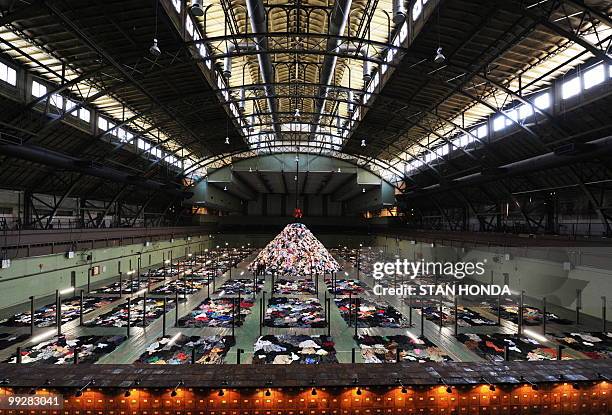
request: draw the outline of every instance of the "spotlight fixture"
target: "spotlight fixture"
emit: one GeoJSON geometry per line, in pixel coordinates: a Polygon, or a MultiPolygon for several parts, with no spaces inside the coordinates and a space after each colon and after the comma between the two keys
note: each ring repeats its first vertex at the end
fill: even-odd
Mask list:
{"type": "Polygon", "coordinates": [[[75,397],[79,397],[83,395],[83,391],[87,389],[90,385],[91,386],[95,385],[95,380],[91,379],[93,380],[89,380],[86,384],[76,391],[74,395],[75,397]]]}
{"type": "Polygon", "coordinates": [[[270,389],[266,389],[265,393],[264,393],[266,397],[267,397],[271,396],[271,392],[270,389]]]}
{"type": "Polygon", "coordinates": [[[315,387],[313,387],[311,391],[311,395],[314,396],[318,395],[317,394],[317,391],[315,387]]]}
{"type": "Polygon", "coordinates": [[[436,54],[434,58],[434,62],[437,64],[439,64],[443,63],[446,59],[446,58],[442,52],[442,47],[438,47],[436,51],[436,54]]]}
{"type": "Polygon", "coordinates": [[[580,389],[580,384],[577,382],[573,382],[572,384],[572,388],[578,390],[580,389]]]}
{"type": "Polygon", "coordinates": [[[225,394],[223,389],[219,389],[218,396],[222,397],[225,394]]]}
{"type": "Polygon", "coordinates": [[[402,394],[406,394],[407,392],[407,388],[404,386],[401,387],[401,392],[402,394]]]}
{"type": "Polygon", "coordinates": [[[204,15],[204,11],[202,7],[199,2],[200,1],[194,0],[189,10],[192,16],[196,16],[197,17],[202,16],[204,15]]]}
{"type": "Polygon", "coordinates": [[[127,389],[124,394],[123,396],[126,397],[126,398],[131,396],[131,391],[128,389],[127,389]]]}
{"type": "Polygon", "coordinates": [[[226,187],[225,185],[223,190],[226,191],[228,190],[227,185],[226,187]]]}
{"type": "Polygon", "coordinates": [[[155,38],[154,38],[151,46],[149,49],[149,51],[153,56],[158,57],[161,55],[161,51],[158,45],[158,40],[155,38]]]}
{"type": "Polygon", "coordinates": [[[441,376],[438,380],[438,383],[443,385],[447,387],[445,389],[447,393],[451,394],[452,392],[452,388],[441,376]]]}
{"type": "Polygon", "coordinates": [[[361,141],[361,147],[366,147],[366,141],[367,140],[363,139],[361,141]]]}
{"type": "Polygon", "coordinates": [[[227,137],[225,139],[225,144],[228,145],[230,144],[230,139],[231,138],[227,137]]]}
{"type": "Polygon", "coordinates": [[[490,391],[495,391],[496,389],[495,385],[494,385],[485,378],[483,377],[481,377],[481,381],[487,383],[490,391]]]}
{"type": "Polygon", "coordinates": [[[535,383],[531,381],[530,381],[523,376],[520,376],[519,380],[523,383],[530,385],[532,390],[536,391],[539,390],[539,386],[535,383]]]}
{"type": "Polygon", "coordinates": [[[11,381],[7,378],[2,378],[4,379],[0,380],[0,385],[8,385],[10,382],[11,381]]]}
{"type": "Polygon", "coordinates": [[[34,387],[32,387],[29,392],[29,395],[35,395],[37,393],[37,389],[34,387]]]}
{"type": "Polygon", "coordinates": [[[361,395],[362,393],[362,391],[360,387],[357,387],[356,393],[357,395],[361,395]]]}
{"type": "Polygon", "coordinates": [[[175,397],[178,395],[178,391],[180,387],[184,385],[184,384],[183,380],[180,380],[172,391],[170,395],[173,397],[175,397]]]}

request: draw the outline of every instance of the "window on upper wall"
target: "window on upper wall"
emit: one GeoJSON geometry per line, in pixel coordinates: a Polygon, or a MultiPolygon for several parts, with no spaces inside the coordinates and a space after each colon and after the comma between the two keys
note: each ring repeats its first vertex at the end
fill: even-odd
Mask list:
{"type": "Polygon", "coordinates": [[[172,3],[175,9],[179,14],[181,10],[181,0],[172,0],[172,3]]]}
{"type": "Polygon", "coordinates": [[[46,86],[36,81],[32,81],[32,96],[39,98],[47,94],[47,90],[46,86]]]}
{"type": "Polygon", "coordinates": [[[551,103],[550,93],[546,92],[536,97],[533,102],[536,107],[541,110],[544,110],[550,107],[551,103]]]}
{"type": "Polygon", "coordinates": [[[496,132],[501,130],[505,128],[506,126],[506,117],[503,115],[499,115],[493,119],[493,130],[496,132]]]}
{"type": "MultiPolygon", "coordinates": [[[[69,99],[66,99],[66,112],[70,112],[71,110],[77,106],[77,104],[76,102],[69,99]]],[[[76,116],[78,116],[77,115],[76,111],[75,113],[71,113],[71,115],[76,116]]]]}
{"type": "Polygon", "coordinates": [[[106,131],[108,127],[108,123],[105,118],[99,117],[98,118],[98,126],[99,130],[104,131],[106,131]]]}
{"type": "Polygon", "coordinates": [[[486,137],[488,133],[488,129],[486,124],[484,124],[477,129],[477,136],[478,138],[482,138],[486,137]]]}
{"type": "Polygon", "coordinates": [[[604,82],[605,80],[605,68],[603,64],[600,64],[595,67],[589,70],[584,73],[584,90],[589,89],[595,86],[604,82]]]}
{"type": "Polygon", "coordinates": [[[533,107],[529,104],[525,104],[520,107],[519,106],[518,115],[519,120],[523,120],[533,115],[534,113],[533,107]]]}
{"type": "Polygon", "coordinates": [[[5,63],[0,62],[0,80],[1,80],[13,86],[16,86],[16,70],[7,65],[3,64],[5,63]]]}
{"type": "Polygon", "coordinates": [[[83,121],[87,123],[89,123],[91,118],[91,114],[89,110],[84,108],[80,108],[79,111],[79,118],[83,121]]]}
{"type": "Polygon", "coordinates": [[[579,94],[581,90],[581,80],[579,76],[563,83],[561,87],[562,99],[567,99],[575,96],[579,94]]]}
{"type": "Polygon", "coordinates": [[[63,107],[64,100],[62,96],[58,94],[53,94],[51,97],[50,102],[53,106],[61,110],[63,107]]]}
{"type": "Polygon", "coordinates": [[[414,22],[420,15],[422,11],[422,5],[421,0],[416,0],[413,6],[412,11],[412,18],[414,22]]]}

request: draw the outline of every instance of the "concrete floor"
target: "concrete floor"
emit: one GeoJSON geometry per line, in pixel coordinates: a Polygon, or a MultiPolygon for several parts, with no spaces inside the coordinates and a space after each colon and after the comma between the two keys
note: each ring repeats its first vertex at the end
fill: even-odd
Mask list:
{"type": "MultiPolygon", "coordinates": [[[[328,328],[307,329],[303,328],[260,328],[259,321],[261,302],[264,291],[268,300],[272,291],[271,278],[267,277],[265,283],[264,290],[257,294],[255,303],[242,326],[235,328],[236,344],[230,350],[225,360],[228,364],[236,363],[238,349],[243,349],[244,353],[241,358],[241,363],[251,363],[253,356],[253,345],[260,334],[327,334],[328,328]]],[[[103,364],[132,363],[146,350],[147,346],[162,335],[162,318],[160,317],[145,328],[139,327],[131,327],[130,337],[113,352],[101,358],[98,363],[103,364]]],[[[167,312],[167,335],[172,336],[179,333],[198,336],[231,335],[231,328],[182,328],[173,326],[177,313],[179,318],[187,314],[208,296],[208,288],[205,287],[198,292],[187,296],[186,301],[180,302],[177,308],[167,312]]],[[[469,350],[453,336],[453,326],[440,328],[437,323],[426,319],[423,323],[423,335],[444,350],[455,360],[477,362],[483,360],[469,350]]],[[[342,363],[351,363],[352,349],[356,348],[356,362],[364,362],[354,339],[355,328],[347,325],[332,299],[331,313],[328,317],[331,324],[331,335],[335,345],[338,360],[342,363]]],[[[81,327],[78,319],[62,326],[62,333],[71,337],[89,334],[104,335],[126,335],[127,328],[81,327]]],[[[380,328],[359,328],[357,333],[373,335],[421,334],[421,315],[415,308],[412,312],[413,327],[400,329],[380,328]]],[[[601,331],[601,323],[598,319],[583,315],[579,326],[560,326],[553,324],[548,324],[548,332],[571,331],[601,331]]],[[[516,333],[517,328],[516,324],[503,320],[501,326],[459,328],[459,333],[516,333]]],[[[383,300],[397,309],[407,318],[410,313],[410,308],[407,297],[387,296],[376,296],[369,290],[362,296],[378,300],[383,300]]],[[[256,254],[252,254],[231,271],[233,278],[251,278],[246,268],[256,254]]],[[[357,270],[353,265],[339,258],[340,265],[345,269],[338,274],[338,278],[357,278],[357,270]]],[[[318,278],[318,295],[308,295],[304,297],[318,297],[323,307],[325,297],[332,298],[322,278],[318,278]]],[[[484,316],[495,321],[497,317],[477,307],[477,299],[461,299],[460,304],[472,307],[484,316]]],[[[14,353],[16,346],[28,347],[33,344],[29,340],[20,344],[16,344],[7,349],[0,351],[0,360],[4,360],[14,353]]],[[[575,312],[549,305],[548,311],[553,312],[564,318],[575,319],[575,312]]],[[[89,313],[85,317],[86,321],[105,313],[121,302],[117,301],[110,305],[89,313]]],[[[29,309],[28,304],[0,311],[0,315],[6,316],[29,309]]],[[[211,293],[231,277],[229,271],[218,278],[210,289],[211,293]]],[[[0,327],[0,332],[29,333],[29,327],[19,328],[0,327]]],[[[359,279],[363,281],[371,288],[375,283],[373,278],[360,272],[359,279]]],[[[54,295],[46,298],[37,299],[37,306],[54,302],[54,295]]],[[[43,329],[36,329],[36,334],[57,331],[55,327],[43,329]]],[[[536,306],[541,306],[537,300],[527,297],[526,303],[536,306]]],[[[106,280],[91,289],[113,282],[106,280]]],[[[151,286],[153,290],[164,282],[163,281],[151,286]]],[[[532,326],[530,330],[537,331],[542,329],[532,326]]],[[[584,357],[579,354],[571,354],[575,357],[584,357]]],[[[549,342],[551,347],[555,347],[555,343],[549,342]]],[[[124,295],[122,301],[129,296],[124,295]]]]}

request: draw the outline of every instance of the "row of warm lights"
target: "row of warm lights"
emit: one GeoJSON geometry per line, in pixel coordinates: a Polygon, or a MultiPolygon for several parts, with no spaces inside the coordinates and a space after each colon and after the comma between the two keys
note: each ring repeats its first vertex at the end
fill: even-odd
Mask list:
{"type": "MultiPolygon", "coordinates": [[[[96,385],[96,381],[91,379],[75,391],[74,396],[81,397],[83,392],[96,385]]],[[[540,389],[540,385],[521,376],[518,381],[523,385],[530,386],[532,390],[537,391],[540,389]]],[[[485,386],[492,392],[496,391],[498,387],[482,376],[479,380],[481,384],[471,386],[485,386]]],[[[444,388],[449,395],[453,392],[453,387],[458,387],[450,384],[444,379],[439,377],[437,384],[444,388]]],[[[131,396],[132,390],[140,386],[141,380],[137,379],[133,381],[131,386],[125,389],[123,396],[127,397],[131,396]]],[[[181,379],[170,392],[170,397],[176,397],[185,383],[181,379]]],[[[228,381],[221,381],[221,387],[216,394],[220,397],[223,397],[228,386],[228,381]]],[[[402,394],[408,394],[409,387],[402,383],[401,378],[395,381],[399,385],[399,389],[402,394]]],[[[612,382],[611,378],[599,372],[597,375],[599,381],[604,382],[612,382]]],[[[264,396],[268,397],[272,396],[271,383],[267,381],[264,396]]],[[[574,381],[571,386],[577,390],[581,388],[581,383],[588,383],[592,381],[574,381]]],[[[311,396],[317,396],[318,392],[314,381],[311,381],[312,386],[310,392],[311,396]]],[[[10,380],[6,378],[0,381],[0,387],[10,385],[10,380]]],[[[356,386],[355,390],[355,394],[359,396],[364,393],[360,386],[356,386]]],[[[35,395],[39,388],[33,387],[30,390],[30,394],[35,395]]],[[[557,380],[562,381],[566,380],[563,375],[559,375],[557,380]]],[[[50,380],[46,380],[44,387],[49,387],[51,384],[50,380]]],[[[424,387],[433,385],[420,385],[424,387]]],[[[353,383],[358,383],[355,378],[353,383]]],[[[470,385],[460,385],[464,387],[470,385]]],[[[567,383],[562,384],[567,386],[567,383]]]]}

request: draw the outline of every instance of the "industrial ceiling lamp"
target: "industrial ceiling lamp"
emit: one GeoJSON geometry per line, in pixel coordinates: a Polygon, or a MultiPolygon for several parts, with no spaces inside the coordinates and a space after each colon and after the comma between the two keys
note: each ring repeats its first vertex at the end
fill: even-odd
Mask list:
{"type": "Polygon", "coordinates": [[[192,16],[199,17],[204,15],[204,11],[199,1],[195,0],[192,4],[190,8],[190,12],[192,16]]]}
{"type": "Polygon", "coordinates": [[[442,52],[442,47],[438,47],[436,51],[436,54],[434,58],[434,62],[437,64],[439,64],[443,63],[446,59],[446,58],[442,52]]]}
{"type": "Polygon", "coordinates": [[[363,139],[361,141],[361,147],[366,147],[366,141],[367,140],[363,139]]]}
{"type": "Polygon", "coordinates": [[[226,191],[228,190],[227,186],[224,186],[223,190],[226,191]]]}
{"type": "Polygon", "coordinates": [[[155,25],[153,42],[149,49],[149,51],[153,56],[158,57],[161,55],[161,51],[158,45],[157,34],[158,36],[158,9],[159,3],[157,0],[155,3],[155,25]]]}
{"type": "Polygon", "coordinates": [[[229,145],[230,144],[230,140],[229,137],[226,137],[225,140],[225,144],[229,145]]]}
{"type": "Polygon", "coordinates": [[[149,51],[153,56],[157,57],[161,55],[161,51],[158,45],[158,41],[155,37],[151,46],[149,49],[149,51]]]}
{"type": "Polygon", "coordinates": [[[295,118],[299,118],[300,117],[300,113],[299,108],[296,108],[294,116],[295,118]]]}

